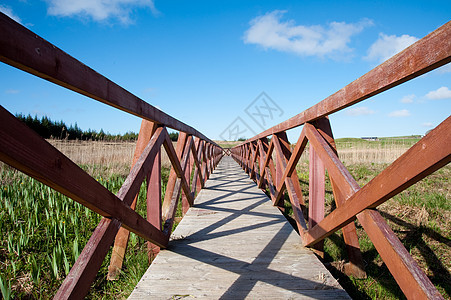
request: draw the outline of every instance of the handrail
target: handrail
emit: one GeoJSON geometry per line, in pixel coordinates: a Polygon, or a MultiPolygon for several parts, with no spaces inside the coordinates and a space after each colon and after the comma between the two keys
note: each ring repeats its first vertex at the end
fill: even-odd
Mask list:
{"type": "Polygon", "coordinates": [[[213,142],[195,129],[178,120],[149,104],[87,66],[2,13],[0,13],[0,27],[2,31],[0,38],[0,61],[81,94],[139,117],[200,138],[218,146],[213,142]]]}
{"type": "Polygon", "coordinates": [[[223,149],[198,131],[147,103],[106,78],[0,12],[0,61],[106,104],[142,118],[142,122],[131,170],[119,192],[115,195],[98,182],[58,150],[6,110],[0,105],[0,160],[23,172],[103,216],[103,217],[55,296],[58,299],[82,299],[87,293],[106,255],[114,242],[115,250],[110,264],[108,278],[114,279],[122,265],[122,258],[118,253],[125,253],[129,234],[129,230],[149,241],[149,255],[156,255],[161,247],[166,247],[170,237],[180,196],[182,200],[183,214],[193,205],[196,192],[202,188],[224,154],[223,149]],[[163,147],[172,164],[163,205],[161,203],[161,153],[163,147]],[[147,176],[147,220],[134,211],[139,190],[147,176]],[[180,131],[175,150],[166,128],[172,128],[180,131]]]}
{"type": "Polygon", "coordinates": [[[366,277],[354,221],[357,218],[405,295],[410,299],[439,299],[443,298],[375,208],[400,192],[447,164],[451,161],[451,116],[430,132],[365,186],[361,188],[339,159],[328,115],[350,106],[451,62],[451,22],[449,22],[332,95],[295,116],[262,132],[231,149],[232,156],[258,185],[263,190],[269,189],[269,194],[274,205],[284,208],[282,199],[286,190],[293,209],[293,217],[305,246],[313,247],[319,255],[323,255],[322,241],[337,230],[342,229],[349,260],[345,267],[345,273],[360,277],[366,277]],[[309,141],[309,200],[308,219],[304,218],[305,205],[296,170],[296,166],[306,146],[309,141]],[[324,218],[325,172],[327,168],[337,208],[324,218]],[[293,150],[288,140],[286,130],[304,125],[293,150]]]}
{"type": "Polygon", "coordinates": [[[243,142],[243,144],[250,142],[297,127],[305,123],[319,119],[362,101],[382,92],[412,79],[439,67],[451,62],[451,56],[449,50],[451,46],[451,21],[450,21],[401,52],[395,55],[391,58],[340,90],[297,115],[266,130],[259,134],[243,142]]]}

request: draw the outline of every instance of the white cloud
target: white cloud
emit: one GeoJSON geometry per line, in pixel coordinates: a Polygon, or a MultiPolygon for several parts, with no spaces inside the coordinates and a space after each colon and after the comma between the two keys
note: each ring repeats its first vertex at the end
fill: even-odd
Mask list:
{"type": "Polygon", "coordinates": [[[0,4],[0,12],[4,13],[6,15],[12,19],[19,23],[22,23],[21,19],[13,12],[12,8],[9,7],[5,5],[0,4]]]}
{"type": "Polygon", "coordinates": [[[428,128],[434,127],[433,123],[429,122],[425,122],[421,124],[423,125],[421,126],[428,128]]]}
{"type": "Polygon", "coordinates": [[[121,23],[126,24],[132,22],[130,16],[134,9],[138,7],[146,7],[150,8],[153,14],[159,14],[158,10],[155,8],[153,0],[79,0],[75,1],[71,0],[45,0],[48,4],[48,14],[56,16],[61,16],[65,17],[74,16],[79,16],[91,18],[95,21],[104,21],[110,18],[117,18],[121,23]]]}
{"type": "Polygon", "coordinates": [[[373,114],[376,112],[366,107],[353,107],[355,108],[351,108],[347,110],[346,109],[346,114],[352,116],[369,115],[373,114]]]}
{"type": "Polygon", "coordinates": [[[440,87],[440,88],[434,91],[431,91],[428,93],[426,95],[427,98],[433,100],[446,99],[451,98],[451,89],[450,91],[448,87],[440,87]]]}
{"type": "Polygon", "coordinates": [[[370,20],[364,20],[356,24],[341,22],[331,22],[327,26],[315,25],[310,26],[296,25],[294,20],[282,21],[281,19],[286,11],[276,10],[257,17],[250,21],[250,27],[245,33],[243,38],[245,44],[256,44],[261,46],[266,49],[274,49],[280,51],[293,53],[306,56],[321,56],[352,51],[348,45],[352,36],[359,33],[366,27],[373,24],[370,20]]]}
{"type": "Polygon", "coordinates": [[[386,35],[380,32],[378,40],[371,45],[368,51],[367,59],[372,60],[378,60],[382,62],[388,59],[394,55],[400,52],[418,40],[416,37],[407,35],[398,36],[394,35],[386,35]]]}
{"type": "Polygon", "coordinates": [[[416,96],[413,94],[409,95],[407,95],[402,98],[401,101],[403,103],[413,103],[414,99],[416,96]]]}
{"type": "Polygon", "coordinates": [[[4,92],[7,94],[17,94],[21,91],[13,89],[9,89],[4,92]]]}
{"type": "Polygon", "coordinates": [[[399,110],[390,112],[388,116],[391,117],[405,117],[410,116],[410,112],[406,109],[401,109],[403,110],[399,110]]]}

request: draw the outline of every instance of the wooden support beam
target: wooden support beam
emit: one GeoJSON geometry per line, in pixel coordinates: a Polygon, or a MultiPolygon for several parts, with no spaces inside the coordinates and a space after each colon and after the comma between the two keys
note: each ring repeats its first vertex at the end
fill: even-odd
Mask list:
{"type": "MultiPolygon", "coordinates": [[[[404,154],[361,189],[354,193],[345,203],[330,214],[322,221],[317,225],[308,231],[305,241],[306,246],[312,245],[328,236],[345,225],[354,220],[356,215],[368,208],[374,208],[425,177],[447,164],[451,161],[451,145],[449,141],[451,138],[451,117],[449,117],[408,150],[404,154]]],[[[334,176],[335,179],[340,178],[340,176],[334,176]]],[[[343,182],[348,179],[344,178],[343,182]]]]}
{"type": "Polygon", "coordinates": [[[250,169],[250,173],[249,175],[251,179],[255,180],[256,178],[256,170],[255,172],[256,167],[256,163],[258,156],[258,147],[256,143],[250,143],[251,151],[252,152],[251,156],[250,169]]]}
{"type": "Polygon", "coordinates": [[[139,117],[198,137],[211,143],[215,143],[193,128],[163,112],[139,98],[87,66],[10,18],[4,14],[0,13],[0,61],[66,88],[139,117]]]}
{"type": "MultiPolygon", "coordinates": [[[[117,280],[122,266],[126,251],[127,245],[129,238],[129,231],[121,226],[116,236],[111,257],[110,262],[108,269],[107,280],[117,280]]],[[[136,146],[132,163],[132,168],[143,152],[155,131],[158,126],[154,123],[143,119],[141,126],[136,146]]],[[[131,205],[130,204],[131,209],[135,210],[137,202],[138,195],[136,195],[131,205]]]]}
{"type": "MultiPolygon", "coordinates": [[[[204,151],[203,150],[204,145],[204,141],[203,141],[199,139],[198,145],[196,150],[197,152],[197,160],[198,162],[196,166],[197,167],[194,174],[194,178],[196,178],[196,183],[195,188],[200,191],[204,186],[205,178],[202,174],[203,156],[204,151]]],[[[196,191],[195,189],[194,192],[196,191]]],[[[194,194],[193,197],[195,196],[194,194]]]]}
{"type": "Polygon", "coordinates": [[[451,21],[450,21],[383,63],[335,93],[295,116],[283,122],[268,129],[244,142],[246,143],[297,127],[303,124],[326,116],[362,101],[405,82],[446,64],[451,62],[451,21]]]}
{"type": "MultiPolygon", "coordinates": [[[[276,202],[274,202],[274,205],[278,205],[281,200],[283,200],[282,195],[286,186],[293,212],[293,216],[297,224],[298,229],[302,238],[304,232],[307,228],[303,214],[301,203],[303,206],[304,202],[302,196],[302,191],[299,184],[299,180],[295,171],[290,177],[284,177],[280,178],[280,182],[276,191],[276,202]],[[295,188],[297,184],[298,188],[295,188]]],[[[279,166],[282,170],[282,172],[287,169],[287,165],[286,161],[290,159],[290,151],[286,147],[288,140],[285,133],[280,133],[272,137],[272,140],[274,140],[274,146],[277,157],[279,162],[280,162],[279,166]],[[281,147],[282,141],[285,143],[284,148],[281,147]]]]}
{"type": "MultiPolygon", "coordinates": [[[[8,112],[0,106],[0,160],[10,165],[96,212],[105,217],[114,217],[121,221],[127,229],[162,246],[166,245],[164,235],[129,207],[135,195],[126,194],[122,200],[109,191],[69,159],[8,112]]],[[[156,154],[156,150],[152,147],[160,142],[160,138],[155,138],[147,156],[156,154]]],[[[141,168],[136,171],[141,173],[141,168]]]]}
{"type": "MultiPolygon", "coordinates": [[[[200,160],[200,156],[198,152],[198,150],[200,146],[200,139],[196,138],[195,142],[194,142],[192,147],[191,150],[193,158],[194,166],[195,168],[193,176],[193,182],[191,187],[191,191],[193,199],[194,199],[198,185],[204,186],[203,185],[203,180],[201,172],[199,172],[201,165],[200,160]]],[[[199,187],[200,191],[201,187],[199,187]]]]}
{"type": "MultiPolygon", "coordinates": [[[[76,299],[83,298],[89,290],[90,286],[96,275],[121,225],[120,221],[114,218],[110,220],[104,218],[99,224],[74,265],[55,296],[56,299],[76,299]]],[[[151,139],[133,168],[117,195],[126,205],[130,205],[140,186],[145,174],[149,172],[151,163],[154,159],[157,152],[162,142],[162,132],[163,128],[159,128],[151,139]]],[[[159,229],[147,222],[143,225],[138,221],[134,221],[144,230],[149,231],[141,236],[146,237],[157,229],[160,242],[156,243],[160,246],[166,246],[168,240],[159,229]]]]}
{"type": "MultiPolygon", "coordinates": [[[[188,185],[190,189],[190,184],[193,165],[194,163],[193,159],[190,159],[190,155],[188,153],[187,160],[187,165],[185,168],[184,172],[184,176],[188,184],[188,185]]],[[[185,194],[182,194],[182,215],[184,216],[192,204],[188,200],[188,199],[185,194]]],[[[186,151],[191,152],[194,147],[193,137],[191,136],[190,135],[188,143],[190,144],[190,148],[185,150],[186,151]]],[[[194,199],[194,197],[191,193],[191,188],[190,190],[190,194],[192,199],[194,199]]]]}
{"type": "Polygon", "coordinates": [[[376,210],[370,209],[366,209],[359,214],[358,218],[377,250],[381,257],[407,298],[408,299],[443,299],[443,298],[426,275],[421,269],[402,244],[380,214],[376,210]]]}
{"type": "Polygon", "coordinates": [[[180,168],[180,172],[177,172],[182,175],[176,179],[176,183],[174,188],[172,192],[171,202],[164,208],[166,208],[163,212],[164,223],[163,228],[163,232],[169,237],[171,232],[174,221],[175,216],[182,187],[187,186],[184,189],[185,195],[188,199],[189,203],[189,207],[193,205],[193,199],[191,198],[191,194],[185,177],[184,176],[184,172],[188,166],[187,166],[191,148],[193,143],[193,138],[188,138],[183,151],[183,156],[181,160],[180,168]]]}
{"type": "MultiPolygon", "coordinates": [[[[168,210],[171,204],[173,194],[177,178],[179,177],[177,172],[176,167],[180,165],[179,161],[182,159],[183,152],[188,136],[185,132],[180,132],[178,138],[175,152],[172,152],[173,147],[170,147],[169,151],[165,148],[168,155],[171,161],[172,165],[169,175],[168,180],[166,187],[166,191],[162,207],[162,215],[164,216],[168,214],[168,210]]],[[[172,146],[172,141],[170,145],[172,146]]],[[[181,172],[181,167],[179,171],[181,172]]]]}
{"type": "MultiPolygon", "coordinates": [[[[309,205],[308,212],[309,218],[308,220],[309,228],[312,228],[322,220],[324,219],[325,209],[325,169],[324,165],[319,157],[316,153],[312,144],[310,144],[309,155],[309,205]]],[[[312,249],[315,249],[316,254],[323,258],[324,258],[324,241],[320,241],[320,242],[314,245],[312,249]]]]}
{"type": "MultiPolygon", "coordinates": [[[[160,150],[154,160],[152,169],[147,176],[147,194],[146,198],[147,204],[147,219],[154,227],[162,229],[162,206],[161,202],[162,198],[161,184],[161,146],[160,150]]],[[[147,243],[148,249],[148,253],[149,263],[153,260],[160,250],[159,246],[149,241],[147,243]]]]}
{"type": "MultiPolygon", "coordinates": [[[[276,186],[276,173],[273,160],[272,158],[272,154],[274,149],[274,143],[272,139],[271,140],[271,141],[268,146],[268,140],[265,136],[265,138],[260,139],[264,148],[265,154],[263,168],[261,171],[260,178],[264,178],[266,174],[268,166],[271,173],[272,174],[270,174],[273,180],[273,185],[276,186]]],[[[259,188],[261,188],[261,184],[259,182],[259,188]]]]}
{"type": "MultiPolygon", "coordinates": [[[[366,278],[366,274],[362,254],[360,251],[360,247],[356,228],[354,222],[352,222],[342,228],[343,234],[343,238],[345,242],[348,255],[349,262],[344,265],[344,271],[347,275],[351,275],[357,278],[366,278]]],[[[338,154],[328,116],[317,120],[311,123],[316,130],[318,131],[319,135],[315,134],[308,134],[312,139],[311,145],[314,147],[322,147],[323,143],[318,143],[317,140],[323,138],[329,147],[326,149],[332,150],[338,159],[338,154]]],[[[329,174],[329,178],[331,183],[335,202],[337,207],[339,207],[344,204],[345,200],[349,198],[351,194],[344,195],[339,189],[332,174],[329,174]]],[[[352,176],[342,165],[338,166],[347,171],[344,176],[349,178],[350,181],[352,176]]],[[[345,189],[350,193],[354,193],[354,189],[352,188],[345,189]]],[[[360,188],[354,180],[355,191],[360,188]]],[[[313,130],[312,126],[308,125],[309,128],[313,130]]],[[[324,152],[324,148],[319,150],[324,152]]],[[[307,128],[306,131],[310,131],[307,128]]]]}
{"type": "Polygon", "coordinates": [[[275,202],[276,192],[275,178],[274,176],[276,173],[272,157],[272,153],[274,148],[273,140],[268,146],[268,138],[263,138],[259,140],[262,147],[261,153],[262,153],[263,166],[261,172],[260,179],[258,187],[262,188],[263,181],[265,180],[268,185],[271,199],[273,203],[275,202]]]}
{"type": "MultiPolygon", "coordinates": [[[[305,136],[304,131],[302,131],[292,155],[286,143],[283,149],[279,140],[273,140],[278,144],[276,149],[280,149],[276,152],[280,162],[282,175],[280,175],[280,180],[277,185],[277,189],[276,202],[277,204],[282,199],[284,190],[287,186],[287,179],[289,178],[289,182],[290,189],[297,194],[301,205],[305,205],[302,196],[302,191],[300,186],[298,177],[296,171],[296,166],[305,147],[307,143],[307,139],[305,136]]],[[[286,135],[287,134],[283,134],[284,138],[287,142],[286,135]]]]}
{"type": "MultiPolygon", "coordinates": [[[[366,278],[366,273],[364,269],[364,263],[359,244],[355,223],[351,222],[342,228],[343,236],[346,246],[349,262],[344,265],[344,271],[347,275],[351,275],[357,278],[366,278]]],[[[317,120],[311,123],[315,128],[324,140],[334,152],[337,157],[339,157],[328,116],[317,120]]],[[[336,207],[340,207],[350,195],[345,196],[340,191],[333,177],[330,174],[329,178],[331,182],[336,207]]],[[[318,148],[318,144],[314,142],[311,145],[315,144],[318,148]]],[[[316,134],[314,138],[320,138],[316,134]]],[[[350,174],[346,175],[350,177],[350,174]]]]}
{"type": "Polygon", "coordinates": [[[259,149],[260,156],[259,157],[259,174],[257,182],[258,187],[262,189],[262,190],[266,190],[268,183],[267,179],[265,177],[265,173],[264,169],[266,168],[265,163],[266,159],[266,155],[267,147],[266,150],[261,139],[260,138],[257,142],[257,146],[259,149]]]}

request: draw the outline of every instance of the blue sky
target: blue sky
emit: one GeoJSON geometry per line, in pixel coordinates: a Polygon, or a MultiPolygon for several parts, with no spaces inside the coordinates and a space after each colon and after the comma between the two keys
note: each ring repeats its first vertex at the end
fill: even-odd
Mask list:
{"type": "MultiPolygon", "coordinates": [[[[451,14],[451,1],[208,1],[86,0],[81,1],[61,0],[34,1],[30,0],[0,1],[0,10],[50,42],[141,98],[200,131],[212,139],[229,138],[228,130],[240,127],[240,135],[247,138],[302,111],[335,92],[372,69],[386,59],[449,21],[451,14]],[[273,110],[267,110],[266,119],[252,118],[251,112],[265,104],[273,110]]],[[[331,116],[335,137],[390,136],[423,134],[448,117],[451,110],[451,64],[443,67],[331,116]]],[[[122,133],[139,130],[140,119],[0,63],[0,104],[13,113],[46,115],[53,119],[77,124],[82,129],[103,129],[111,133],[122,133]]],[[[290,133],[291,142],[295,142],[295,133],[290,133]]]]}

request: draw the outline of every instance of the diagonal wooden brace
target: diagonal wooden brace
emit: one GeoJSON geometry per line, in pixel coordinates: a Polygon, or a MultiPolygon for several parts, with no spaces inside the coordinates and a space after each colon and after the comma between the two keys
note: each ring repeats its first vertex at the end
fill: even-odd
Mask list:
{"type": "MultiPolygon", "coordinates": [[[[123,261],[125,256],[127,245],[129,238],[129,231],[121,226],[116,236],[111,257],[110,262],[108,269],[107,280],[117,280],[121,269],[122,269],[123,261]]],[[[141,126],[135,150],[132,165],[132,169],[135,164],[144,150],[147,144],[150,140],[157,127],[155,123],[146,120],[142,120],[141,126]]],[[[138,196],[136,195],[131,205],[130,204],[131,209],[135,210],[138,196]]]]}

